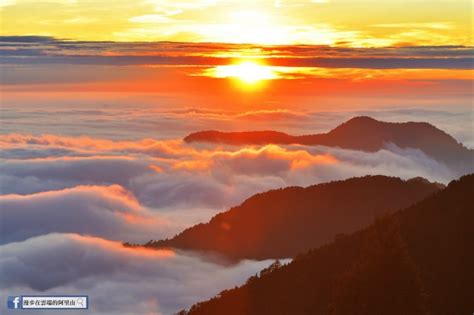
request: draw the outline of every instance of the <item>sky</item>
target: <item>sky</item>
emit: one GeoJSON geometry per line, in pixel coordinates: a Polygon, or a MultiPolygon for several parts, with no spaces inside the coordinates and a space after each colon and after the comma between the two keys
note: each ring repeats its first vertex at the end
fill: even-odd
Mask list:
{"type": "Polygon", "coordinates": [[[136,0],[131,6],[129,1],[53,0],[48,1],[2,0],[2,35],[43,35],[72,40],[213,42],[271,44],[293,44],[336,45],[356,47],[415,45],[445,45],[455,43],[461,45],[472,45],[472,23],[471,18],[472,2],[468,0],[418,0],[414,1],[398,0],[306,0],[287,1],[213,0],[178,1],[166,0],[136,0]]]}
{"type": "Polygon", "coordinates": [[[1,5],[0,51],[3,67],[1,80],[3,96],[10,104],[32,100],[57,98],[73,92],[78,97],[93,93],[95,99],[123,100],[123,95],[138,102],[164,106],[164,99],[172,106],[190,107],[190,103],[243,111],[274,108],[336,110],[364,105],[387,106],[418,105],[422,106],[450,104],[468,106],[472,95],[473,55],[472,2],[463,0],[435,1],[420,0],[356,1],[331,0],[305,1],[175,1],[160,0],[120,1],[59,0],[43,1],[2,0],[1,5]]]}
{"type": "Polygon", "coordinates": [[[189,144],[182,139],[191,132],[211,129],[225,131],[274,130],[296,135],[324,133],[355,116],[368,116],[388,122],[425,121],[450,134],[467,148],[474,148],[473,115],[473,47],[472,1],[337,0],[275,1],[61,0],[0,0],[0,216],[2,223],[0,237],[0,299],[16,294],[90,294],[94,314],[170,314],[240,284],[273,261],[228,261],[219,256],[179,250],[157,251],[122,247],[121,242],[143,242],[170,237],[192,225],[208,221],[214,215],[239,204],[256,193],[293,185],[305,186],[375,173],[407,179],[419,176],[445,184],[472,169],[454,169],[414,148],[401,148],[389,142],[377,153],[319,146],[283,145],[238,146],[189,144]]]}

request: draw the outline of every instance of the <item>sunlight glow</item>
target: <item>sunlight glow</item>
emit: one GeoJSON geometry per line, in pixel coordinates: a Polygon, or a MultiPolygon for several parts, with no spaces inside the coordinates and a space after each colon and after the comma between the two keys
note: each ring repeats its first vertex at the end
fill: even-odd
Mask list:
{"type": "Polygon", "coordinates": [[[204,24],[196,26],[196,31],[204,38],[208,41],[215,42],[242,43],[267,44],[272,45],[285,44],[291,41],[291,27],[286,26],[279,16],[257,9],[251,9],[247,10],[232,10],[226,14],[224,14],[225,18],[218,23],[208,24],[204,24]]]}
{"type": "Polygon", "coordinates": [[[239,80],[248,84],[253,84],[263,80],[268,80],[280,78],[279,77],[278,73],[273,70],[272,67],[261,65],[255,62],[251,61],[246,61],[241,63],[233,65],[219,66],[213,69],[213,77],[222,78],[235,78],[239,80]]]}

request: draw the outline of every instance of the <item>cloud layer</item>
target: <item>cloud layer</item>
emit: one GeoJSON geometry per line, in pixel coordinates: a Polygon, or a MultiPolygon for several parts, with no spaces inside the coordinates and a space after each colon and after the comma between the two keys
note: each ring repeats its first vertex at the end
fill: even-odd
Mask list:
{"type": "Polygon", "coordinates": [[[62,64],[85,65],[112,65],[121,66],[142,65],[205,66],[227,65],[232,63],[233,57],[222,57],[227,50],[227,56],[239,51],[260,51],[263,56],[268,57],[268,65],[294,67],[355,68],[376,69],[472,69],[471,56],[474,48],[467,46],[437,46],[370,48],[355,48],[314,45],[269,46],[261,45],[239,44],[185,43],[153,42],[148,43],[104,42],[96,42],[61,40],[51,37],[33,36],[0,36],[0,57],[3,64],[62,64]]]}
{"type": "Polygon", "coordinates": [[[461,175],[416,149],[401,149],[390,143],[385,149],[373,153],[318,146],[302,146],[296,145],[282,146],[272,145],[249,147],[216,146],[212,147],[191,146],[176,140],[115,141],[91,138],[74,138],[55,136],[36,136],[6,135],[0,137],[4,153],[9,158],[1,160],[1,184],[0,208],[4,225],[2,243],[16,241],[52,232],[68,232],[94,235],[117,240],[143,242],[153,238],[169,237],[189,225],[205,221],[216,213],[238,204],[257,192],[293,185],[306,186],[323,182],[370,174],[396,175],[405,179],[422,175],[430,180],[446,183],[461,175]],[[59,156],[64,151],[67,156],[59,156]]]}
{"type": "Polygon", "coordinates": [[[210,256],[187,252],[153,251],[122,247],[120,241],[141,242],[169,237],[191,225],[206,221],[216,213],[238,204],[253,194],[271,189],[294,185],[306,186],[328,181],[370,174],[382,174],[407,178],[418,176],[445,183],[459,175],[455,172],[415,149],[402,149],[390,144],[378,152],[372,153],[317,146],[277,145],[242,147],[187,144],[180,140],[187,133],[201,129],[242,130],[243,126],[256,130],[275,129],[294,134],[325,132],[350,117],[361,114],[392,121],[427,120],[468,143],[473,143],[469,126],[470,112],[401,109],[380,111],[340,112],[313,112],[284,109],[241,112],[207,109],[185,108],[168,110],[161,108],[117,106],[113,107],[42,108],[14,107],[3,108],[0,141],[0,213],[2,234],[0,240],[0,292],[2,296],[17,294],[87,294],[91,297],[93,312],[99,314],[170,314],[216,294],[222,289],[238,285],[271,262],[244,261],[234,266],[210,256]],[[53,111],[58,123],[50,123],[53,111]],[[33,125],[36,135],[30,132],[33,125]]]}
{"type": "Polygon", "coordinates": [[[204,259],[190,252],[176,252],[168,250],[153,250],[124,248],[118,243],[98,238],[82,236],[75,234],[50,234],[21,242],[0,246],[1,257],[0,262],[0,291],[2,296],[9,295],[13,292],[51,294],[85,294],[90,296],[91,308],[94,314],[170,314],[186,307],[200,300],[209,298],[225,288],[243,283],[246,279],[271,263],[271,261],[262,261],[258,262],[246,261],[229,265],[213,262],[210,258],[204,259]]]}
{"type": "Polygon", "coordinates": [[[77,186],[57,191],[50,191],[26,195],[0,195],[0,205],[2,221],[1,226],[2,236],[0,244],[24,240],[34,236],[38,236],[54,232],[72,232],[89,235],[98,235],[108,238],[123,240],[129,239],[140,240],[147,236],[152,237],[157,226],[166,224],[156,216],[141,207],[137,200],[128,192],[118,185],[110,186],[77,186]]]}
{"type": "MultiPolygon", "coordinates": [[[[5,101],[0,111],[2,123],[0,127],[1,134],[19,134],[15,140],[12,135],[8,141],[9,145],[18,144],[17,151],[34,149],[34,144],[47,144],[60,146],[64,140],[68,144],[87,149],[88,143],[96,147],[117,146],[117,143],[106,141],[98,142],[97,139],[134,140],[135,146],[143,148],[147,138],[159,139],[182,138],[192,132],[211,129],[226,131],[259,130],[276,130],[295,135],[320,133],[326,132],[354,116],[370,116],[378,120],[399,122],[414,121],[423,121],[428,122],[452,135],[458,140],[469,147],[474,141],[470,126],[473,116],[470,106],[465,107],[452,105],[416,107],[392,107],[385,108],[365,106],[350,110],[328,111],[298,109],[276,104],[270,109],[255,109],[249,111],[195,107],[172,107],[154,103],[136,104],[133,100],[124,102],[119,100],[114,100],[115,105],[107,104],[99,106],[96,100],[55,100],[55,105],[41,99],[28,102],[5,101]],[[41,140],[33,138],[26,139],[33,129],[36,135],[43,135],[41,140]],[[53,115],[57,118],[53,127],[50,120],[53,115]],[[85,134],[96,141],[90,141],[85,134]],[[20,146],[26,143],[28,148],[20,146]]],[[[58,149],[57,156],[68,155],[69,147],[64,146],[58,149]]],[[[180,142],[166,141],[167,146],[176,147],[180,142]]],[[[149,141],[149,150],[153,149],[154,141],[149,141]]],[[[75,151],[74,156],[86,154],[75,151]]]]}

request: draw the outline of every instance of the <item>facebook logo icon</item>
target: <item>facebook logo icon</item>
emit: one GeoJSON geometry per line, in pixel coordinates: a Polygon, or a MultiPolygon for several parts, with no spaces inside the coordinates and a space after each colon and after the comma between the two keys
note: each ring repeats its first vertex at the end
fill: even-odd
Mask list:
{"type": "Polygon", "coordinates": [[[17,309],[21,308],[21,298],[18,296],[9,296],[7,300],[7,303],[8,309],[17,309]]]}

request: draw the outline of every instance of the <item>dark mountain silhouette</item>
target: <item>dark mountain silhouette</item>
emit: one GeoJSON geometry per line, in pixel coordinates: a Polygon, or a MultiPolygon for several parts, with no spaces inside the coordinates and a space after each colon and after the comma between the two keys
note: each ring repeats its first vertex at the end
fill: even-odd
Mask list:
{"type": "Polygon", "coordinates": [[[471,174],[449,184],[447,188],[436,193],[422,201],[392,215],[383,217],[367,228],[348,236],[340,236],[334,242],[301,255],[285,266],[276,263],[250,279],[241,287],[223,291],[213,299],[195,305],[188,311],[180,314],[198,315],[203,314],[251,315],[256,314],[381,314],[389,315],[408,314],[472,314],[474,307],[474,291],[472,285],[474,278],[474,252],[472,248],[474,241],[474,175],[471,174]]]}
{"type": "Polygon", "coordinates": [[[260,259],[293,257],[297,254],[331,241],[336,234],[353,232],[370,224],[375,217],[385,212],[393,212],[422,199],[440,189],[440,184],[434,184],[420,178],[404,181],[398,178],[379,176],[367,176],[360,178],[355,178],[307,187],[292,187],[275,190],[255,195],[238,206],[217,215],[205,224],[199,224],[187,229],[171,239],[147,243],[146,246],[157,247],[167,247],[218,252],[232,258],[249,258],[260,259]]]}
{"type": "MultiPolygon", "coordinates": [[[[222,143],[226,144],[239,145],[289,144],[320,145],[373,152],[383,149],[387,144],[392,143],[401,148],[411,148],[418,149],[435,159],[457,170],[467,170],[471,173],[474,163],[474,151],[465,147],[448,134],[428,123],[422,122],[393,123],[379,121],[369,117],[362,116],[353,118],[324,134],[293,136],[284,133],[273,131],[226,132],[212,131],[204,131],[193,133],[184,138],[187,143],[199,142],[222,143]]],[[[461,176],[467,172],[460,172],[461,176]]]]}

